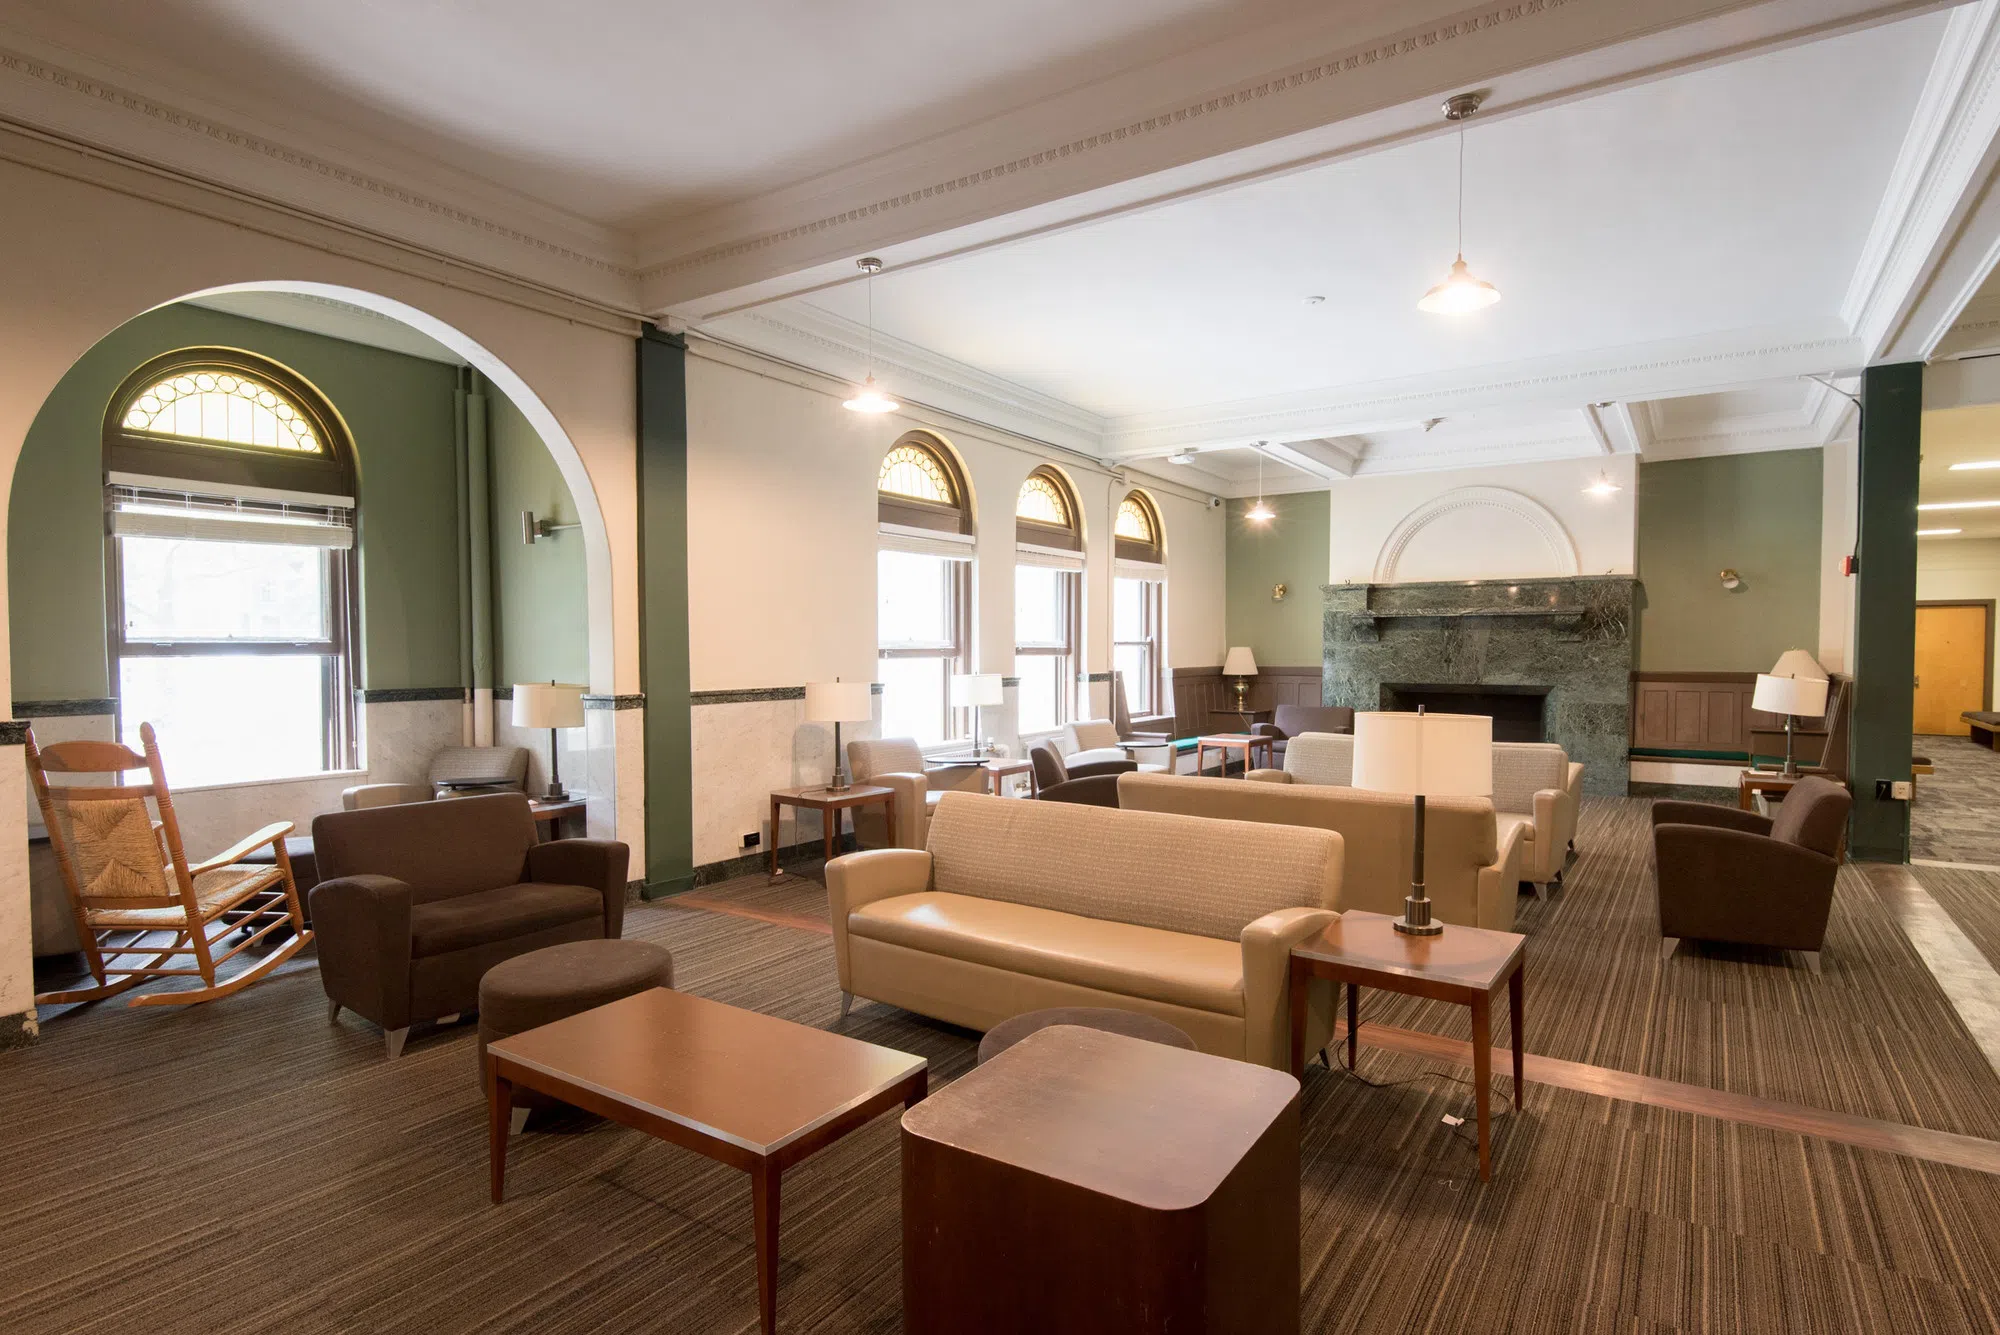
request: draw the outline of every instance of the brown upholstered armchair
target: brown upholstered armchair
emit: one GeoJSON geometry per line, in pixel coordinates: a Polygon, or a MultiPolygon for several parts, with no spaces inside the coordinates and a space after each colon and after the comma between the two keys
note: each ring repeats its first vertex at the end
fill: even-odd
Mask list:
{"type": "Polygon", "coordinates": [[[321,880],[312,892],[322,982],[333,1018],[348,1008],[386,1030],[389,1057],[399,1055],[412,1023],[445,1019],[476,1009],[479,978],[491,965],[547,945],[621,935],[629,852],[621,841],[565,840],[538,843],[527,797],[517,792],[322,814],[312,824],[321,880]]]}
{"type": "Polygon", "coordinates": [[[1292,704],[1280,704],[1275,707],[1272,723],[1255,723],[1251,729],[1253,735],[1276,737],[1271,764],[1275,767],[1281,767],[1286,740],[1306,732],[1338,734],[1351,734],[1354,729],[1354,709],[1343,706],[1312,706],[1292,704]]]}
{"type": "Polygon", "coordinates": [[[1652,812],[1663,959],[1671,955],[1683,938],[1802,951],[1812,972],[1817,973],[1852,798],[1844,785],[1810,776],[1791,788],[1774,819],[1717,805],[1671,801],[1656,802],[1652,812]]]}
{"type": "Polygon", "coordinates": [[[1115,808],[1119,806],[1117,784],[1119,774],[1138,771],[1141,767],[1132,760],[1106,760],[1072,766],[1066,764],[1055,745],[1046,741],[1031,747],[1029,756],[1034,773],[1038,799],[1078,803],[1115,808]]]}

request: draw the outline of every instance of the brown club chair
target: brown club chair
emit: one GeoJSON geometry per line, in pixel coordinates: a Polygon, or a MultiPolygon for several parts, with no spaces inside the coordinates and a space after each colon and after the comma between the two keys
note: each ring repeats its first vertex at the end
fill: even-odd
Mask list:
{"type": "Polygon", "coordinates": [[[1652,810],[1663,961],[1672,955],[1682,938],[1803,951],[1809,969],[1817,975],[1852,798],[1843,784],[1810,776],[1793,786],[1774,819],[1718,805],[1672,801],[1657,801],[1652,810]]]}
{"type": "Polygon", "coordinates": [[[1106,760],[1068,766],[1053,742],[1044,741],[1032,746],[1029,755],[1035,778],[1036,796],[1041,800],[1077,803],[1115,808],[1119,806],[1117,783],[1119,774],[1139,771],[1139,763],[1129,760],[1106,760]]]}
{"type": "Polygon", "coordinates": [[[1307,732],[1334,734],[1351,734],[1354,730],[1354,708],[1342,706],[1314,706],[1291,704],[1279,704],[1274,707],[1273,722],[1253,724],[1250,730],[1254,735],[1276,738],[1272,748],[1271,766],[1281,768],[1288,739],[1307,732]]]}
{"type": "Polygon", "coordinates": [[[304,922],[284,844],[293,827],[288,821],[267,825],[212,858],[191,865],[186,857],[154,730],[148,722],[139,727],[144,755],[112,741],[67,741],[39,748],[30,728],[25,747],[30,779],[70,903],[77,933],[94,985],[37,995],[37,1006],[105,1000],[156,977],[199,977],[201,987],[150,993],[131,999],[130,1006],[195,1004],[229,996],[267,976],[314,939],[304,922]],[[292,934],[260,961],[219,982],[218,969],[253,945],[289,928],[292,934]],[[49,782],[49,775],[122,774],[146,770],[146,782],[97,786],[49,782]],[[269,866],[243,866],[245,856],[268,845],[276,851],[269,866]],[[228,935],[240,931],[244,938],[224,951],[228,935]],[[159,810],[156,822],[145,805],[149,797],[159,810]],[[119,962],[135,955],[144,961],[130,966],[119,962]],[[176,958],[191,959],[193,964],[169,965],[176,958]]]}
{"type": "Polygon", "coordinates": [[[571,839],[538,843],[528,798],[516,792],[321,814],[312,823],[322,880],[310,895],[330,1020],[349,1008],[386,1030],[388,1056],[398,1057],[413,1023],[449,1020],[476,1009],[480,978],[493,964],[547,946],[573,941],[621,937],[630,850],[623,842],[571,839]]]}

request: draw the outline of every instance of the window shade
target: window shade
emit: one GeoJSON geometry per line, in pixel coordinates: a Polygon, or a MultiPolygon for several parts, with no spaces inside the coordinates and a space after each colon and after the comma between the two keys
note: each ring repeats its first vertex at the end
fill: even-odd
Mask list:
{"type": "Polygon", "coordinates": [[[1025,542],[1017,542],[1016,555],[1017,565],[1068,570],[1082,570],[1086,564],[1081,552],[1054,548],[1025,542]]]}
{"type": "Polygon", "coordinates": [[[115,483],[105,489],[109,531],[114,535],[349,549],[354,545],[353,512],[346,506],[216,495],[115,483]]]}
{"type": "Polygon", "coordinates": [[[1114,560],[1114,574],[1123,577],[1158,581],[1166,579],[1167,570],[1164,564],[1145,562],[1119,557],[1114,560]]]}
{"type": "Polygon", "coordinates": [[[880,550],[938,557],[950,560],[972,561],[974,553],[974,539],[969,535],[884,523],[879,526],[878,546],[880,550]]]}

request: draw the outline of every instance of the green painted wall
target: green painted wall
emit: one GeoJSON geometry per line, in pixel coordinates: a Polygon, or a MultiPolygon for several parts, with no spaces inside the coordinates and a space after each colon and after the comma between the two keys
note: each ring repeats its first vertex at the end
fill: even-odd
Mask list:
{"type": "Polygon", "coordinates": [[[488,415],[493,587],[493,656],[495,685],[548,680],[588,683],[588,610],[584,544],[579,530],[565,530],[528,545],[521,539],[521,511],[532,510],[538,519],[566,525],[577,521],[577,509],[554,461],[535,429],[507,398],[488,387],[488,415]]]}
{"type": "Polygon", "coordinates": [[[1647,463],[1639,466],[1637,504],[1637,571],[1641,586],[1637,652],[1637,668],[1650,671],[1765,671],[1789,648],[1815,649],[1818,643],[1822,456],[1819,450],[1795,450],[1647,463]],[[1718,573],[1727,567],[1738,571],[1742,584],[1734,591],[1724,589],[1718,573]]]}
{"type": "Polygon", "coordinates": [[[1243,516],[1254,502],[1234,499],[1227,503],[1226,566],[1226,634],[1229,645],[1248,645],[1261,666],[1315,666],[1323,657],[1323,585],[1328,581],[1330,494],[1322,491],[1265,498],[1277,517],[1265,524],[1253,524],[1243,516]],[[1284,601],[1273,601],[1273,587],[1281,582],[1288,587],[1284,601]]]}
{"type": "MultiPolygon", "coordinates": [[[[218,345],[258,352],[290,367],[321,390],[339,411],[356,443],[361,556],[362,684],[369,688],[456,686],[460,680],[454,393],[456,367],[195,307],[172,305],[136,318],[103,339],[61,381],[32,424],[11,488],[8,535],[13,697],[18,700],[101,698],[109,695],[104,602],[101,429],[109,399],[130,370],[149,358],[184,346],[218,345]]],[[[583,660],[585,603],[580,540],[571,532],[519,563],[519,509],[531,507],[574,519],[575,512],[538,437],[499,395],[502,444],[495,451],[506,480],[495,488],[494,504],[512,506],[513,518],[495,532],[513,537],[514,550],[495,556],[496,592],[521,670],[583,681],[579,667],[543,668],[583,660]],[[554,576],[558,565],[572,570],[567,584],[554,576]]]]}

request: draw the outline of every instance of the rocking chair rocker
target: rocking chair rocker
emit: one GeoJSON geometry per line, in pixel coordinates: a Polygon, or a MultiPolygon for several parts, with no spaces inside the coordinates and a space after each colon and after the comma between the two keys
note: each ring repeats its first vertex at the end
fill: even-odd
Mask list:
{"type": "Polygon", "coordinates": [[[94,984],[36,996],[36,1005],[59,1005],[108,999],[153,978],[200,977],[202,987],[150,993],[131,999],[130,1006],[194,1004],[231,995],[263,979],[310,942],[284,843],[292,823],[271,823],[205,862],[188,864],[152,725],[140,725],[144,755],[113,742],[69,741],[38,748],[31,728],[25,743],[28,769],[94,984]],[[218,983],[217,969],[288,923],[295,933],[259,962],[218,983]],[[149,782],[108,786],[50,785],[49,774],[115,774],[144,769],[149,782]],[[238,865],[242,857],[268,844],[275,848],[276,865],[238,865]],[[244,938],[218,955],[230,934],[239,930],[244,938]],[[193,966],[166,967],[169,960],[192,956],[193,966]],[[151,957],[129,967],[117,961],[130,956],[151,957]],[[159,817],[152,820],[145,803],[151,797],[159,817]]]}

